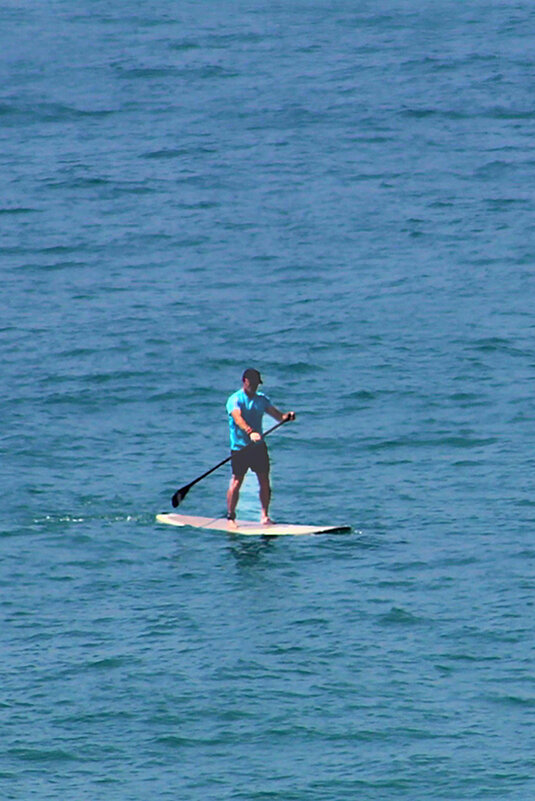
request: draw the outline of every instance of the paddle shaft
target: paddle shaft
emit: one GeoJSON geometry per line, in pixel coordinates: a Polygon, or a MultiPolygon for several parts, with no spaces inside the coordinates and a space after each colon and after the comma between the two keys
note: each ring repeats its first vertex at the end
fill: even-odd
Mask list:
{"type": "MultiPolygon", "coordinates": [[[[175,509],[179,505],[191,488],[196,484],[219,468],[230,461],[232,457],[230,455],[213,467],[195,479],[187,485],[177,490],[172,497],[172,505],[175,509]]],[[[286,420],[282,420],[262,434],[264,439],[266,436],[274,431],[286,422],[286,420]]],[[[253,442],[245,447],[254,447],[255,443],[253,442]]]]}

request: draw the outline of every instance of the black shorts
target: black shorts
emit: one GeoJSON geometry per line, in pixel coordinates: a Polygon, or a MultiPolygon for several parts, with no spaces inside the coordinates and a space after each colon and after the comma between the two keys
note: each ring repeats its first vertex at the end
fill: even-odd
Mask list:
{"type": "Polygon", "coordinates": [[[246,474],[249,469],[258,474],[268,474],[270,469],[269,455],[265,441],[261,441],[250,445],[242,449],[231,452],[232,474],[238,478],[242,478],[246,474]]]}

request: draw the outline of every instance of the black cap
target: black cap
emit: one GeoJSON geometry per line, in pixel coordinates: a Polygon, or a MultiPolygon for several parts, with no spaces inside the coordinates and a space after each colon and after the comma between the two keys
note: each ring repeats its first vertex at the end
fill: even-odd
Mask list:
{"type": "Polygon", "coordinates": [[[244,371],[242,377],[242,381],[246,379],[258,380],[259,385],[263,383],[263,382],[259,371],[253,368],[249,368],[244,371]]]}

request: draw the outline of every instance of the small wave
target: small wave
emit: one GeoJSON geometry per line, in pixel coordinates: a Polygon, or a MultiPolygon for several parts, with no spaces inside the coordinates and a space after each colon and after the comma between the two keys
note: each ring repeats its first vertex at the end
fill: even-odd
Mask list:
{"type": "Polygon", "coordinates": [[[397,607],[392,607],[390,611],[379,618],[380,622],[385,625],[396,624],[409,625],[413,625],[421,622],[421,620],[405,610],[397,607]]]}
{"type": "Polygon", "coordinates": [[[11,208],[5,207],[0,209],[0,215],[19,215],[30,214],[35,213],[40,211],[39,209],[27,207],[13,207],[11,208]]]}
{"type": "Polygon", "coordinates": [[[0,117],[9,118],[13,118],[17,123],[22,119],[29,123],[36,122],[44,122],[59,123],[67,121],[77,121],[90,118],[100,119],[114,114],[116,110],[106,109],[90,109],[77,107],[59,103],[47,103],[25,104],[0,104],[0,117]]]}
{"type": "Polygon", "coordinates": [[[189,151],[182,149],[167,149],[165,148],[160,150],[154,151],[148,151],[141,156],[146,159],[167,160],[178,158],[188,155],[189,151]]]}
{"type": "Polygon", "coordinates": [[[508,706],[531,708],[535,707],[535,698],[531,696],[530,697],[522,696],[515,694],[497,694],[489,696],[489,700],[497,704],[508,706]]]}
{"type": "Polygon", "coordinates": [[[447,446],[454,448],[473,448],[484,447],[495,444],[500,441],[496,437],[478,438],[460,435],[448,435],[443,437],[420,439],[417,437],[405,437],[393,440],[387,440],[369,443],[363,446],[366,450],[373,452],[385,450],[403,448],[407,447],[412,448],[433,448],[447,446]]]}
{"type": "Polygon", "coordinates": [[[198,42],[190,40],[184,40],[180,41],[172,42],[169,45],[169,50],[179,52],[184,52],[192,50],[196,50],[201,48],[201,46],[198,42]]]}
{"type": "Polygon", "coordinates": [[[21,760],[31,762],[57,762],[74,761],[78,758],[73,754],[61,749],[24,748],[13,748],[8,751],[8,754],[21,760]]]}

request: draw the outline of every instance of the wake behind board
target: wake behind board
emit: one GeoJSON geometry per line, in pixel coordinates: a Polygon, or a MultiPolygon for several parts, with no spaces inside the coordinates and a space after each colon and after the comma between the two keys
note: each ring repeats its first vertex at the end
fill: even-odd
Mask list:
{"type": "Polygon", "coordinates": [[[222,531],[232,534],[255,536],[283,536],[310,535],[328,533],[342,533],[351,531],[351,526],[320,526],[274,523],[266,526],[256,522],[236,520],[234,525],[225,518],[212,518],[197,516],[191,516],[172,513],[165,514],[156,514],[156,520],[161,523],[182,527],[187,526],[210,530],[222,531]]]}

